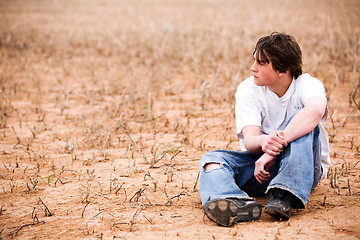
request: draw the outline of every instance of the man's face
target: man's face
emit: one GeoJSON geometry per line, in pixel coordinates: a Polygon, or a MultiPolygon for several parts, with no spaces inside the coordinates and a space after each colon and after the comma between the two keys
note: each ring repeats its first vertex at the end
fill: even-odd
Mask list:
{"type": "Polygon", "coordinates": [[[274,70],[272,66],[272,62],[266,63],[267,62],[262,62],[261,59],[257,60],[256,57],[256,53],[254,56],[254,62],[251,68],[251,70],[253,73],[255,84],[259,86],[268,86],[270,87],[277,83],[277,81],[279,77],[279,72],[274,70]]]}

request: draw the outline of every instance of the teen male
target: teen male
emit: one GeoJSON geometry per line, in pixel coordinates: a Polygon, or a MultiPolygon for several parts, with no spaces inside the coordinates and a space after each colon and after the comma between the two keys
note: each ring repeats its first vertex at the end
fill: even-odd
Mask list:
{"type": "Polygon", "coordinates": [[[251,68],[253,75],[242,82],[237,89],[235,110],[236,116],[237,135],[240,141],[242,152],[236,151],[219,150],[210,152],[204,155],[200,164],[200,178],[199,191],[205,214],[212,220],[223,226],[231,226],[238,221],[252,221],[260,218],[262,210],[261,204],[255,201],[251,196],[260,196],[265,194],[269,197],[263,212],[279,218],[286,219],[290,218],[292,208],[305,208],[311,190],[316,187],[320,179],[325,177],[330,164],[327,135],[319,122],[326,120],[327,106],[327,101],[324,88],[321,82],[307,74],[302,74],[302,58],[301,49],[293,36],[275,32],[268,36],[260,38],[256,45],[253,55],[254,63],[251,68]]]}

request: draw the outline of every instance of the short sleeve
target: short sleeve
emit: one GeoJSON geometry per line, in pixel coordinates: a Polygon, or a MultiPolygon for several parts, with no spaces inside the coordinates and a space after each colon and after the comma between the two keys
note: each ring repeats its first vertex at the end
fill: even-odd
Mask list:
{"type": "Polygon", "coordinates": [[[239,139],[243,139],[243,135],[242,132],[243,128],[247,126],[254,125],[261,127],[261,114],[255,98],[256,94],[253,87],[253,83],[252,79],[247,79],[240,84],[238,88],[235,96],[236,100],[235,107],[235,115],[236,121],[237,135],[239,139]]]}
{"type": "Polygon", "coordinates": [[[324,86],[323,86],[322,82],[315,78],[310,76],[309,74],[305,74],[301,76],[301,82],[299,87],[300,93],[300,98],[302,99],[304,106],[308,100],[313,96],[317,96],[322,97],[327,103],[327,100],[324,86]]]}
{"type": "MultiPolygon", "coordinates": [[[[324,86],[321,81],[313,77],[308,74],[303,74],[301,77],[301,82],[299,88],[300,97],[303,105],[305,106],[306,102],[312,97],[317,96],[322,98],[327,102],[326,94],[324,86]]],[[[326,107],[326,111],[321,121],[321,122],[325,122],[326,118],[327,118],[328,112],[328,111],[326,107]]]]}

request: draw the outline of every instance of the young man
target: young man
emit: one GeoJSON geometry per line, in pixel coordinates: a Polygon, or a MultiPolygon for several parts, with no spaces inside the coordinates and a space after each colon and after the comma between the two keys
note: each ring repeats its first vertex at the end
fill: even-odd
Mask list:
{"type": "Polygon", "coordinates": [[[324,178],[330,165],[328,139],[320,121],[325,121],[327,110],[327,101],[324,88],[321,82],[307,74],[302,74],[302,57],[301,50],[294,37],[283,33],[272,33],[271,35],[260,38],[256,45],[253,55],[254,62],[251,68],[253,75],[242,82],[237,89],[235,106],[237,133],[242,151],[235,151],[219,150],[210,152],[204,155],[200,164],[200,180],[199,191],[205,214],[212,220],[223,226],[231,226],[238,221],[252,221],[260,218],[262,210],[262,205],[254,200],[253,196],[268,195],[268,200],[263,211],[277,218],[286,219],[290,218],[292,208],[305,208],[311,190],[316,187],[320,179],[324,178]]]}

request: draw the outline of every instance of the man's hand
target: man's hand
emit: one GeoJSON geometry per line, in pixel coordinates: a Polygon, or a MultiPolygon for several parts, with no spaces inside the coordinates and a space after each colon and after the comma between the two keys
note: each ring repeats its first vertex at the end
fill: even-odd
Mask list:
{"type": "Polygon", "coordinates": [[[276,131],[269,134],[270,135],[261,134],[261,130],[259,126],[250,125],[245,127],[242,131],[244,136],[244,144],[247,151],[253,154],[257,154],[266,153],[273,156],[277,156],[281,152],[283,148],[287,146],[287,142],[285,139],[284,133],[280,131],[276,131]]]}
{"type": "Polygon", "coordinates": [[[262,135],[262,140],[261,147],[263,152],[268,154],[272,156],[277,156],[281,152],[283,148],[287,146],[287,142],[284,139],[284,133],[281,131],[276,131],[274,132],[273,132],[268,135],[262,135]]]}
{"type": "Polygon", "coordinates": [[[255,163],[255,168],[254,175],[257,181],[258,181],[261,185],[262,181],[266,181],[270,177],[270,173],[268,172],[267,172],[274,163],[275,161],[275,157],[271,155],[264,153],[255,163]]]}

